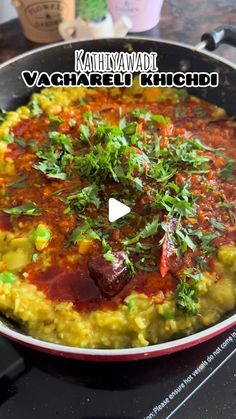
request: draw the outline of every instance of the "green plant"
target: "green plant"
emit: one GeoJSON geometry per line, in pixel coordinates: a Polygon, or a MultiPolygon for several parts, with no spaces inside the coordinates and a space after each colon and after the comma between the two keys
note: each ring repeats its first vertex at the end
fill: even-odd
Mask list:
{"type": "Polygon", "coordinates": [[[77,0],[76,3],[77,14],[84,20],[87,21],[92,21],[97,22],[102,21],[105,17],[108,11],[107,1],[105,0],[77,0]]]}

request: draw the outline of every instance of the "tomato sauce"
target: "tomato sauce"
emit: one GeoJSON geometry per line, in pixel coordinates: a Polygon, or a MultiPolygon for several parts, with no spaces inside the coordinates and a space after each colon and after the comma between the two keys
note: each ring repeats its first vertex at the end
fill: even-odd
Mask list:
{"type": "Polygon", "coordinates": [[[6,214],[0,214],[0,230],[7,231],[8,231],[12,230],[13,226],[12,224],[10,215],[6,214]]]}

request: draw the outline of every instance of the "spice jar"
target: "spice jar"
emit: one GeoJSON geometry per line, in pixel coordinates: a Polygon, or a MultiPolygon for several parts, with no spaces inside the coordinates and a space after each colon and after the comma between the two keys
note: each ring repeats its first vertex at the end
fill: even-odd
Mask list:
{"type": "Polygon", "coordinates": [[[35,42],[44,43],[49,43],[57,41],[61,39],[61,36],[58,30],[58,26],[61,22],[74,19],[75,13],[75,4],[74,0],[27,0],[11,0],[16,9],[23,28],[24,34],[27,38],[35,42]]]}

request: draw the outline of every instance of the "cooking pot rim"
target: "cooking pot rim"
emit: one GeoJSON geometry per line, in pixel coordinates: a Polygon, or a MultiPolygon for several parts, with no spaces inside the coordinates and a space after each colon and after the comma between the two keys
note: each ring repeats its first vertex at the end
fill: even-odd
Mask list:
{"type": "Polygon", "coordinates": [[[0,70],[9,65],[19,61],[24,58],[38,53],[45,50],[56,48],[60,46],[70,46],[77,43],[87,43],[91,42],[95,43],[100,41],[109,42],[119,41],[123,41],[127,43],[134,41],[150,41],[162,44],[166,44],[181,47],[190,51],[195,52],[215,60],[224,64],[230,67],[234,70],[236,70],[236,64],[225,58],[221,57],[214,53],[204,50],[199,50],[194,46],[189,45],[184,43],[160,38],[144,37],[130,36],[123,38],[104,38],[93,40],[95,39],[80,41],[76,40],[72,41],[62,41],[48,45],[41,46],[16,56],[0,64],[0,70]]]}

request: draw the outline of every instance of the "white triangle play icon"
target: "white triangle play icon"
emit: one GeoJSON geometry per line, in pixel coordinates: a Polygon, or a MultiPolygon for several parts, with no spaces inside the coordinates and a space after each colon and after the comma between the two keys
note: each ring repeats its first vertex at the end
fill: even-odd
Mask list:
{"type": "Polygon", "coordinates": [[[113,198],[110,198],[108,204],[108,210],[109,208],[108,214],[108,218],[110,222],[113,222],[126,215],[131,211],[129,207],[117,200],[113,198]]]}

